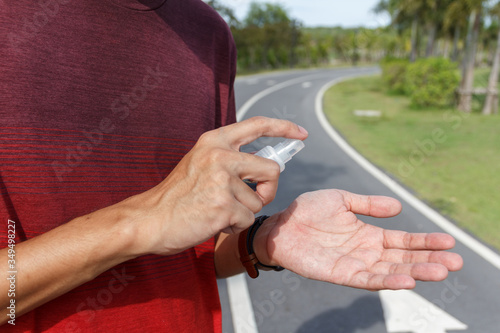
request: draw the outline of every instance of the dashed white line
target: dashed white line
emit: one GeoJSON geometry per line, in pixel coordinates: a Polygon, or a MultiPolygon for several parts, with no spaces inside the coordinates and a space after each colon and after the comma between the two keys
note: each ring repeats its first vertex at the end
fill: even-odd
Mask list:
{"type": "Polygon", "coordinates": [[[274,92],[284,88],[290,86],[309,80],[316,78],[324,77],[325,73],[321,74],[313,74],[300,77],[288,80],[272,86],[256,94],[249,99],[241,106],[237,112],[237,120],[239,121],[243,120],[244,117],[251,107],[261,99],[270,94],[274,92]]]}
{"type": "Polygon", "coordinates": [[[255,85],[259,83],[259,79],[255,78],[250,78],[245,81],[248,85],[255,85]]]}

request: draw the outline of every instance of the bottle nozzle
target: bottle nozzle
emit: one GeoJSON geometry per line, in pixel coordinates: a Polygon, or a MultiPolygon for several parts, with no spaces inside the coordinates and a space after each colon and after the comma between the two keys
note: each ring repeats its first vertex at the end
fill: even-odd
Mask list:
{"type": "Polygon", "coordinates": [[[287,162],[306,145],[300,140],[287,139],[273,147],[277,154],[285,164],[287,162]]]}
{"type": "Polygon", "coordinates": [[[306,145],[300,140],[288,139],[280,143],[279,143],[273,147],[267,146],[262,149],[255,154],[265,158],[271,159],[278,163],[280,167],[280,173],[284,170],[286,161],[287,162],[306,145]]]}

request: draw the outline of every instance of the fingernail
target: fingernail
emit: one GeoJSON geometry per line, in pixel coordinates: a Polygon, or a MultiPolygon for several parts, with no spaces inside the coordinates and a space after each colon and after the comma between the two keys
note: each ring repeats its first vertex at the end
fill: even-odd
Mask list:
{"type": "Polygon", "coordinates": [[[304,128],[302,126],[298,125],[298,127],[299,131],[303,133],[304,134],[308,135],[308,131],[304,128]]]}

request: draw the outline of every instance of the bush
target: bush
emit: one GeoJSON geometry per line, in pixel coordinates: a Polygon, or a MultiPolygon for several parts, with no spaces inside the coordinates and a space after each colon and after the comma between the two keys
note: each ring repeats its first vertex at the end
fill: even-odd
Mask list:
{"type": "Polygon", "coordinates": [[[381,62],[382,72],[382,78],[384,82],[387,86],[390,92],[398,94],[405,94],[405,77],[407,66],[409,65],[409,61],[405,59],[390,58],[386,58],[381,62]]]}
{"type": "Polygon", "coordinates": [[[404,88],[406,93],[411,99],[412,106],[419,107],[444,107],[453,105],[454,98],[454,94],[459,82],[459,76],[457,72],[457,65],[447,59],[441,58],[428,58],[426,59],[420,59],[408,66],[406,71],[404,88]]]}

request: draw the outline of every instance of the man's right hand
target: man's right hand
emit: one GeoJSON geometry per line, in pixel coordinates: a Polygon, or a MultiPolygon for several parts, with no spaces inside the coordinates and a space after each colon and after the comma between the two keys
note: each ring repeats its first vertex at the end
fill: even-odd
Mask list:
{"type": "MultiPolygon", "coordinates": [[[[74,219],[43,234],[16,245],[17,282],[22,286],[16,293],[16,317],[23,314],[57,297],[94,278],[111,267],[144,254],[174,254],[203,242],[223,231],[235,233],[249,226],[253,221],[253,213],[272,200],[276,192],[279,168],[275,162],[256,156],[239,152],[239,147],[263,136],[277,136],[305,140],[307,133],[291,122],[258,117],[205,133],[166,179],[154,188],[113,205],[74,219]],[[241,179],[251,179],[259,182],[255,193],[241,179]]],[[[6,292],[0,299],[0,325],[6,322],[9,299],[6,292]]],[[[0,290],[8,290],[8,280],[0,280],[0,290]]],[[[7,260],[0,262],[0,270],[7,271],[7,260]]],[[[0,257],[6,257],[8,248],[0,249],[0,257]]]]}
{"type": "Polygon", "coordinates": [[[194,147],[179,163],[167,178],[160,184],[148,191],[130,198],[118,204],[124,212],[129,212],[129,217],[136,230],[134,244],[137,254],[175,254],[205,241],[222,231],[226,233],[238,233],[251,225],[254,220],[254,214],[275,198],[279,174],[279,165],[273,161],[261,157],[239,152],[241,146],[249,143],[262,136],[273,137],[283,137],[304,140],[307,136],[307,132],[295,124],[288,121],[261,117],[257,117],[207,132],[202,135],[194,147]],[[247,178],[259,183],[255,192],[241,180],[247,178]]]}

